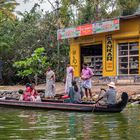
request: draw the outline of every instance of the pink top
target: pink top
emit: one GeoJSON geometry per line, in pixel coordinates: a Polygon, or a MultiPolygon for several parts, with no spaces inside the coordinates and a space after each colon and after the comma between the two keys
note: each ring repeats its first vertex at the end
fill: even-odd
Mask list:
{"type": "Polygon", "coordinates": [[[35,97],[39,94],[38,93],[37,90],[33,89],[32,88],[31,95],[35,97]]]}
{"type": "Polygon", "coordinates": [[[26,90],[26,92],[31,92],[31,87],[27,87],[26,90]]]}
{"type": "Polygon", "coordinates": [[[30,92],[28,92],[26,91],[23,95],[23,100],[26,101],[30,101],[31,100],[30,95],[31,97],[30,92]]]}
{"type": "Polygon", "coordinates": [[[86,78],[90,78],[93,74],[92,70],[91,69],[87,67],[86,69],[82,69],[82,77],[86,78]]]}
{"type": "Polygon", "coordinates": [[[23,100],[26,101],[30,101],[31,91],[31,87],[27,87],[23,95],[23,100]]]}

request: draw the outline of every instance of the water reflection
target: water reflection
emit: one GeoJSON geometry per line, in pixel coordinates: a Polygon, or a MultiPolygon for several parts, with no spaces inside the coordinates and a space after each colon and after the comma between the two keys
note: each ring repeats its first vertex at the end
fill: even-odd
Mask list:
{"type": "Polygon", "coordinates": [[[54,111],[34,110],[12,109],[0,108],[1,119],[0,120],[0,139],[14,139],[14,140],[18,139],[22,140],[27,139],[45,139],[50,140],[54,139],[61,140],[90,140],[95,139],[112,140],[128,139],[132,140],[133,139],[137,140],[139,138],[140,132],[140,125],[139,127],[140,119],[140,114],[139,110],[140,108],[138,105],[138,107],[126,109],[122,113],[108,114],[103,114],[99,113],[95,114],[91,113],[84,113],[68,112],[54,111]]]}
{"type": "Polygon", "coordinates": [[[74,113],[71,113],[69,117],[69,128],[70,134],[70,138],[75,138],[76,136],[77,131],[76,128],[76,117],[74,113]]]}
{"type": "Polygon", "coordinates": [[[93,139],[118,139],[124,138],[128,139],[127,134],[125,137],[125,133],[121,133],[124,131],[120,131],[125,127],[127,130],[128,125],[128,121],[124,114],[120,114],[120,113],[118,114],[106,114],[108,115],[102,114],[94,114],[96,115],[90,114],[78,115],[72,114],[70,115],[69,120],[70,125],[69,126],[70,130],[70,134],[71,138],[76,138],[86,140],[93,139]]]}

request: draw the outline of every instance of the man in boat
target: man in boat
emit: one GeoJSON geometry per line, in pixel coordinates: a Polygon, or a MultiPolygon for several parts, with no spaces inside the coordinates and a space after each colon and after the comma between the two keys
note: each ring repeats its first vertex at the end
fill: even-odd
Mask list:
{"type": "Polygon", "coordinates": [[[92,91],[91,93],[92,83],[91,79],[93,75],[93,74],[92,70],[86,65],[88,64],[83,64],[83,67],[81,75],[82,83],[82,85],[85,91],[86,98],[88,99],[89,95],[91,100],[92,98],[92,91]]]}
{"type": "Polygon", "coordinates": [[[72,87],[72,82],[74,78],[74,68],[69,64],[67,64],[66,73],[65,87],[65,94],[68,94],[69,92],[70,87],[72,87]]]}
{"type": "MultiPolygon", "coordinates": [[[[115,83],[114,82],[110,82],[108,85],[107,83],[108,87],[108,88],[103,96],[96,101],[97,102],[103,99],[104,98],[108,99],[105,101],[107,102],[105,102],[101,105],[111,105],[116,104],[116,92],[117,94],[115,83]]],[[[100,104],[100,103],[99,102],[99,104],[100,104]]]]}

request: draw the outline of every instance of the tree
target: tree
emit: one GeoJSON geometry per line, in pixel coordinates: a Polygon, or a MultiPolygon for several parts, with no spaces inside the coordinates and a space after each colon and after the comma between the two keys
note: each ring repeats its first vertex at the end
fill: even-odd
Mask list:
{"type": "MultiPolygon", "coordinates": [[[[37,0],[40,1],[49,1],[53,8],[53,11],[47,12],[44,14],[37,10],[39,3],[34,5],[30,12],[23,12],[25,13],[18,12],[22,17],[20,20],[16,18],[14,20],[7,14],[2,11],[2,9],[6,10],[13,14],[12,12],[15,6],[14,5],[15,0],[1,0],[0,3],[0,60],[3,60],[4,64],[3,78],[5,82],[14,82],[14,77],[16,82],[18,82],[16,74],[18,70],[13,67],[13,63],[22,60],[20,61],[27,60],[24,58],[30,58],[33,51],[39,48],[45,48],[45,55],[47,56],[47,60],[53,69],[56,73],[57,80],[63,79],[66,64],[69,60],[69,44],[68,40],[63,40],[59,41],[60,49],[60,55],[58,58],[57,51],[57,32],[58,28],[64,28],[70,26],[74,26],[82,24],[96,22],[94,21],[101,20],[116,17],[123,15],[130,13],[134,13],[139,5],[139,0],[134,0],[132,4],[131,0],[89,0],[56,0],[60,3],[54,3],[50,0],[37,0]],[[58,60],[60,64],[60,67],[58,67],[58,60]]],[[[25,0],[27,2],[31,0],[25,0]]],[[[21,77],[19,80],[22,80],[21,77]]]]}
{"type": "Polygon", "coordinates": [[[40,35],[38,33],[38,25],[40,16],[36,13],[24,13],[24,17],[25,16],[22,20],[15,19],[17,20],[6,20],[0,24],[0,37],[1,35],[0,42],[0,59],[3,60],[4,64],[3,72],[4,84],[11,83],[15,81],[19,81],[17,79],[13,78],[17,76],[15,76],[16,71],[15,70],[12,66],[14,62],[18,60],[22,60],[30,56],[34,49],[38,48],[36,47],[43,47],[41,46],[40,46],[38,40],[40,39],[40,35]]]}
{"type": "Polygon", "coordinates": [[[128,15],[134,14],[138,9],[140,4],[140,0],[118,0],[118,4],[120,7],[121,12],[123,16],[128,15]]]}
{"type": "Polygon", "coordinates": [[[7,19],[8,18],[13,19],[11,20],[15,20],[16,17],[15,16],[13,13],[13,11],[18,4],[15,0],[1,0],[0,3],[0,22],[1,22],[7,19]]]}
{"type": "Polygon", "coordinates": [[[32,75],[35,79],[36,84],[37,84],[37,80],[39,75],[42,75],[47,67],[51,65],[50,64],[48,61],[46,56],[44,56],[45,50],[44,48],[37,48],[31,56],[32,57],[27,58],[24,60],[15,62],[14,64],[14,68],[15,66],[18,70],[18,76],[25,77],[32,77],[32,75]]]}

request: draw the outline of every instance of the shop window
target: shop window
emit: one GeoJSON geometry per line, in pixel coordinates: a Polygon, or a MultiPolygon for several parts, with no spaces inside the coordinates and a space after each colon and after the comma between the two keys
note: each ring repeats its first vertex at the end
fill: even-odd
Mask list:
{"type": "Polygon", "coordinates": [[[130,43],[119,43],[118,46],[118,72],[119,75],[137,75],[139,72],[139,43],[137,42],[132,42],[130,43]]]}

